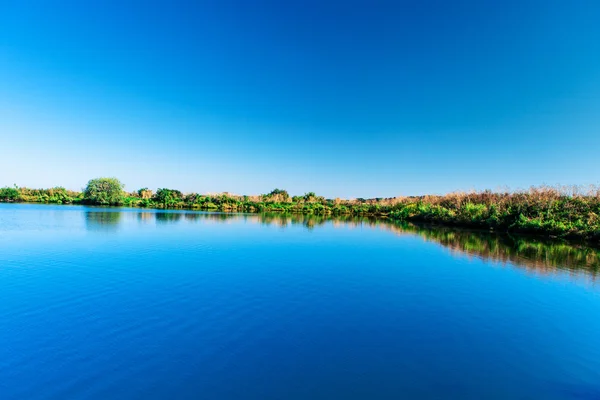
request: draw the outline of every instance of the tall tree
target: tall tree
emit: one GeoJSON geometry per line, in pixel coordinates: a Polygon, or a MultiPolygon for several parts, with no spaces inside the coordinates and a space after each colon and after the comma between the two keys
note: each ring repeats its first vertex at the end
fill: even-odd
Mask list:
{"type": "Polygon", "coordinates": [[[123,190],[124,186],[117,178],[97,178],[89,181],[84,191],[84,199],[86,203],[98,205],[119,205],[123,203],[123,198],[124,194],[123,190]]]}

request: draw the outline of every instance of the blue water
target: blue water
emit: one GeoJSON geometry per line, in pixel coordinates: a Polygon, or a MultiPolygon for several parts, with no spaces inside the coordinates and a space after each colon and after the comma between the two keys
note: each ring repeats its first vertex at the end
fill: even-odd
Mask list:
{"type": "Polygon", "coordinates": [[[431,240],[440,232],[408,229],[383,223],[246,215],[233,215],[61,206],[0,204],[0,399],[419,399],[600,399],[600,293],[594,260],[566,266],[546,255],[531,259],[492,238],[481,239],[497,253],[466,251],[478,237],[452,244],[431,240]]]}

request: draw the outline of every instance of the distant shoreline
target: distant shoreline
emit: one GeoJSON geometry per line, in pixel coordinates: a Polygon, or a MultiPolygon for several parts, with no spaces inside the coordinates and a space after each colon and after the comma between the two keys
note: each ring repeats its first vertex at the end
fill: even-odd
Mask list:
{"type": "Polygon", "coordinates": [[[514,233],[584,242],[595,247],[600,247],[600,191],[589,191],[585,193],[568,193],[559,188],[543,187],[521,192],[494,193],[489,191],[472,193],[454,193],[442,196],[401,197],[389,199],[356,199],[352,200],[326,199],[311,192],[301,196],[291,196],[284,190],[276,189],[269,193],[257,196],[238,196],[225,193],[217,195],[184,194],[180,191],[169,189],[159,189],[155,192],[145,188],[129,193],[122,190],[122,184],[112,177],[91,180],[85,192],[69,191],[61,187],[49,189],[0,188],[0,202],[96,205],[105,206],[115,205],[137,208],[256,213],[266,212],[328,216],[361,216],[389,219],[395,221],[420,222],[505,233],[514,233]],[[95,192],[91,192],[88,187],[93,183],[100,183],[95,192]],[[110,181],[117,189],[109,188],[103,180],[110,181]],[[114,189],[115,193],[107,192],[114,189]]]}

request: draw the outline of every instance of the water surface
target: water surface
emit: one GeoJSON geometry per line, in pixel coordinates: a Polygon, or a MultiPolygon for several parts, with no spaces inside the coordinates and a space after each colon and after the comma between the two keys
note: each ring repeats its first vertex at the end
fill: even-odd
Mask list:
{"type": "Polygon", "coordinates": [[[596,249],[512,237],[350,218],[334,220],[301,216],[245,215],[60,206],[0,204],[0,399],[130,398],[225,399],[449,399],[600,399],[600,289],[597,283],[600,256],[596,249]]]}

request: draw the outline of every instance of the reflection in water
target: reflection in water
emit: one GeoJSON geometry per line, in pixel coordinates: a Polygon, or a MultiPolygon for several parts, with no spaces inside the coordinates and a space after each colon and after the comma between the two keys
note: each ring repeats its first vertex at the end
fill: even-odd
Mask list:
{"type": "Polygon", "coordinates": [[[600,272],[600,250],[584,246],[569,244],[561,241],[543,240],[529,237],[498,234],[482,231],[473,231],[436,226],[428,226],[394,222],[382,219],[365,217],[348,216],[329,218],[323,216],[272,214],[241,215],[237,214],[203,214],[202,218],[218,220],[229,218],[242,218],[259,222],[263,224],[284,227],[288,225],[302,225],[309,229],[322,225],[329,222],[335,227],[369,227],[388,230],[400,235],[417,235],[428,241],[437,243],[449,249],[456,254],[465,254],[504,263],[509,263],[526,268],[539,273],[551,273],[560,269],[584,273],[594,277],[600,272]]]}
{"type": "MultiPolygon", "coordinates": [[[[309,230],[327,224],[336,228],[345,227],[368,227],[388,230],[399,235],[417,235],[427,241],[434,242],[447,248],[457,255],[464,254],[500,262],[513,264],[535,272],[545,274],[563,270],[586,274],[594,278],[600,271],[600,250],[580,245],[568,244],[561,241],[541,240],[535,238],[466,230],[445,227],[395,223],[387,220],[367,217],[345,216],[333,218],[313,215],[272,213],[252,214],[187,212],[138,212],[137,220],[146,222],[154,218],[157,223],[169,223],[209,221],[220,223],[236,220],[284,228],[290,226],[303,226],[309,230]]],[[[95,212],[86,212],[86,219],[88,227],[93,229],[98,227],[115,226],[119,223],[121,212],[95,212]]]]}
{"type": "Polygon", "coordinates": [[[85,211],[85,218],[86,228],[91,231],[113,231],[117,230],[120,222],[122,213],[117,211],[85,211]]]}
{"type": "Polygon", "coordinates": [[[150,212],[141,212],[137,213],[137,218],[139,222],[147,223],[154,222],[156,213],[150,212]]]}
{"type": "Polygon", "coordinates": [[[404,225],[399,228],[403,232],[413,232],[428,241],[435,242],[449,248],[453,253],[470,255],[495,261],[517,265],[539,273],[551,273],[559,269],[568,270],[574,272],[578,271],[587,273],[594,277],[600,272],[600,250],[584,246],[569,244],[561,241],[543,240],[535,238],[485,232],[478,232],[440,227],[432,227],[409,225],[404,225]]]}
{"type": "Polygon", "coordinates": [[[157,223],[171,223],[179,221],[182,217],[183,215],[182,213],[174,212],[156,212],[155,214],[157,223]]]}

